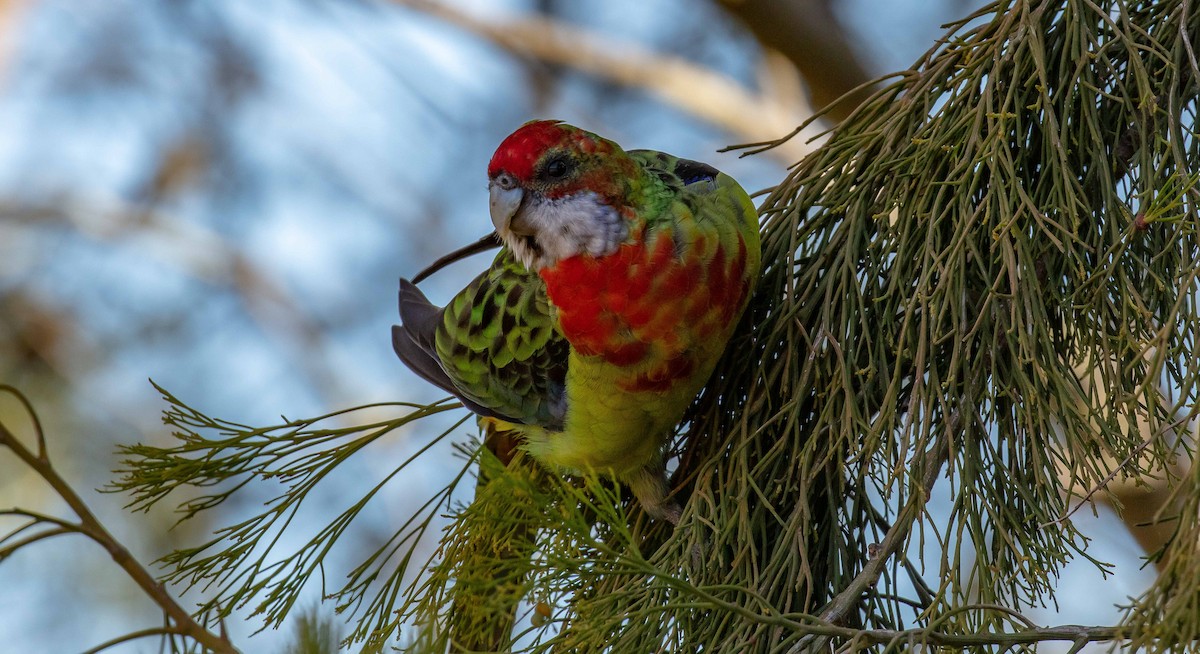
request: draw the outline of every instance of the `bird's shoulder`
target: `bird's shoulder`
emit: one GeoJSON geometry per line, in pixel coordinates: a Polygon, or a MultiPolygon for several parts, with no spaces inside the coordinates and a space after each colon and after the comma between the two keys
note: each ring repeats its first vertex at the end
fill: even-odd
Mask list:
{"type": "Polygon", "coordinates": [[[694,229],[701,233],[712,233],[724,238],[732,238],[733,234],[739,234],[743,240],[757,240],[757,223],[756,210],[748,195],[736,180],[709,164],[651,150],[634,150],[629,153],[643,168],[650,183],[659,189],[650,203],[655,207],[654,215],[647,218],[648,227],[652,231],[668,226],[673,230],[694,229]]]}
{"type": "Polygon", "coordinates": [[[722,183],[721,177],[727,178],[716,168],[706,163],[679,157],[658,151],[650,150],[633,150],[628,153],[651,177],[670,190],[676,193],[710,193],[718,190],[722,183]]]}

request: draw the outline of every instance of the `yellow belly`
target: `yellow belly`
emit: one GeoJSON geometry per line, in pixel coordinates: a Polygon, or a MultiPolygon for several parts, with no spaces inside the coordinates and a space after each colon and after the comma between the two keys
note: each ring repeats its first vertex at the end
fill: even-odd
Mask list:
{"type": "Polygon", "coordinates": [[[665,443],[690,403],[711,373],[715,357],[688,376],[677,380],[668,392],[632,392],[623,389],[622,384],[628,380],[631,371],[610,365],[587,362],[572,354],[568,370],[567,385],[569,390],[566,420],[562,431],[550,431],[539,427],[521,426],[528,452],[543,464],[570,472],[593,471],[610,473],[619,478],[658,460],[665,443]]]}

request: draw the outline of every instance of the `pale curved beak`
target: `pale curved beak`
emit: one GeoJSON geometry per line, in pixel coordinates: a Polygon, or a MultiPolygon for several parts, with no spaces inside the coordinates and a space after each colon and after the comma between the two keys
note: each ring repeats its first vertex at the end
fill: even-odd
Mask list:
{"type": "Polygon", "coordinates": [[[491,219],[497,232],[502,234],[509,231],[514,231],[512,223],[514,217],[519,210],[524,198],[524,190],[517,186],[511,186],[507,188],[502,184],[493,182],[489,188],[490,199],[489,206],[491,219]]]}

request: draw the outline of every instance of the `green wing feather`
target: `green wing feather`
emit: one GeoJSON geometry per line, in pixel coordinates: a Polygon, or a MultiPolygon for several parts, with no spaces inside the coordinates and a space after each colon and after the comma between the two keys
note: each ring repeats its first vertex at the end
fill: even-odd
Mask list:
{"type": "Polygon", "coordinates": [[[556,329],[543,281],[519,263],[507,248],[503,248],[489,268],[462,291],[445,307],[435,337],[435,350],[442,367],[462,395],[514,422],[539,425],[551,429],[561,428],[565,407],[564,381],[566,376],[569,344],[556,329]]]}

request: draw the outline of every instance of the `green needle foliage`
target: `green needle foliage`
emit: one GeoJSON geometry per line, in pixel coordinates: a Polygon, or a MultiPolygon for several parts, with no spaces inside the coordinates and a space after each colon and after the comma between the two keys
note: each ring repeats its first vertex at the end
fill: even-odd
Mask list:
{"type": "MultiPolygon", "coordinates": [[[[1027,649],[1050,639],[1085,643],[1123,638],[1148,650],[1191,651],[1200,635],[1200,466],[1185,479],[1168,478],[1178,496],[1177,534],[1157,584],[1131,605],[1124,626],[1035,626],[1020,611],[1054,601],[1055,581],[1065,562],[1087,555],[1087,543],[1070,520],[1074,508],[1120,476],[1163,475],[1177,457],[1192,457],[1186,432],[1197,412],[1200,248],[1197,205],[1200,12],[1186,0],[998,2],[959,23],[914,68],[891,77],[777,187],[762,206],[765,274],[742,330],[675,441],[675,487],[686,508],[678,529],[648,523],[616,488],[597,479],[569,480],[517,461],[506,469],[488,454],[475,501],[459,508],[425,577],[405,588],[399,580],[411,561],[413,538],[447,497],[445,490],[333,594],[341,607],[359,611],[351,638],[378,652],[408,623],[419,626],[412,650],[435,652],[503,641],[517,613],[516,645],[528,652],[791,652],[940,646],[989,652],[1027,649]],[[926,504],[933,493],[947,499],[948,510],[930,514],[926,504]]],[[[406,417],[346,430],[319,428],[331,416],[258,429],[206,418],[167,395],[180,443],[167,449],[134,446],[121,487],[147,506],[179,486],[226,485],[182,506],[185,518],[218,504],[254,478],[282,480],[287,490],[259,516],[224,529],[210,543],[168,556],[169,579],[216,589],[203,611],[225,612],[249,603],[276,625],[361,505],[356,503],[300,552],[279,556],[276,539],[305,495],[338,462],[391,430],[449,406],[414,407],[406,417]]]]}
{"type": "MultiPolygon", "coordinates": [[[[465,421],[465,417],[373,485],[298,550],[281,552],[281,536],[288,530],[309,493],[337,466],[375,441],[416,420],[459,407],[449,401],[426,406],[403,403],[373,404],[302,420],[286,420],[280,425],[257,428],[205,416],[156,385],[171,406],[164,413],[164,421],[173,428],[178,443],[168,448],[140,445],[124,446],[126,468],[112,490],[132,493],[131,508],[144,510],[186,485],[202,491],[178,506],[182,521],[219,505],[254,482],[273,482],[278,494],[264,503],[265,509],[242,522],[219,528],[212,539],[197,546],[172,552],[160,561],[170,569],[163,580],[209,591],[197,613],[216,619],[226,618],[236,609],[252,605],[254,615],[262,615],[264,627],[278,626],[300,598],[300,591],[315,575],[324,587],[323,564],[331,549],[370,500],[413,461],[465,421]],[[406,411],[401,417],[349,427],[328,426],[362,411],[390,408],[406,411]]],[[[393,536],[351,572],[342,586],[326,595],[342,609],[361,616],[362,624],[351,637],[363,638],[372,624],[390,622],[393,598],[405,582],[403,575],[420,538],[429,529],[432,519],[449,504],[450,495],[466,473],[466,465],[457,476],[430,497],[419,512],[397,526],[393,536]]]]}

